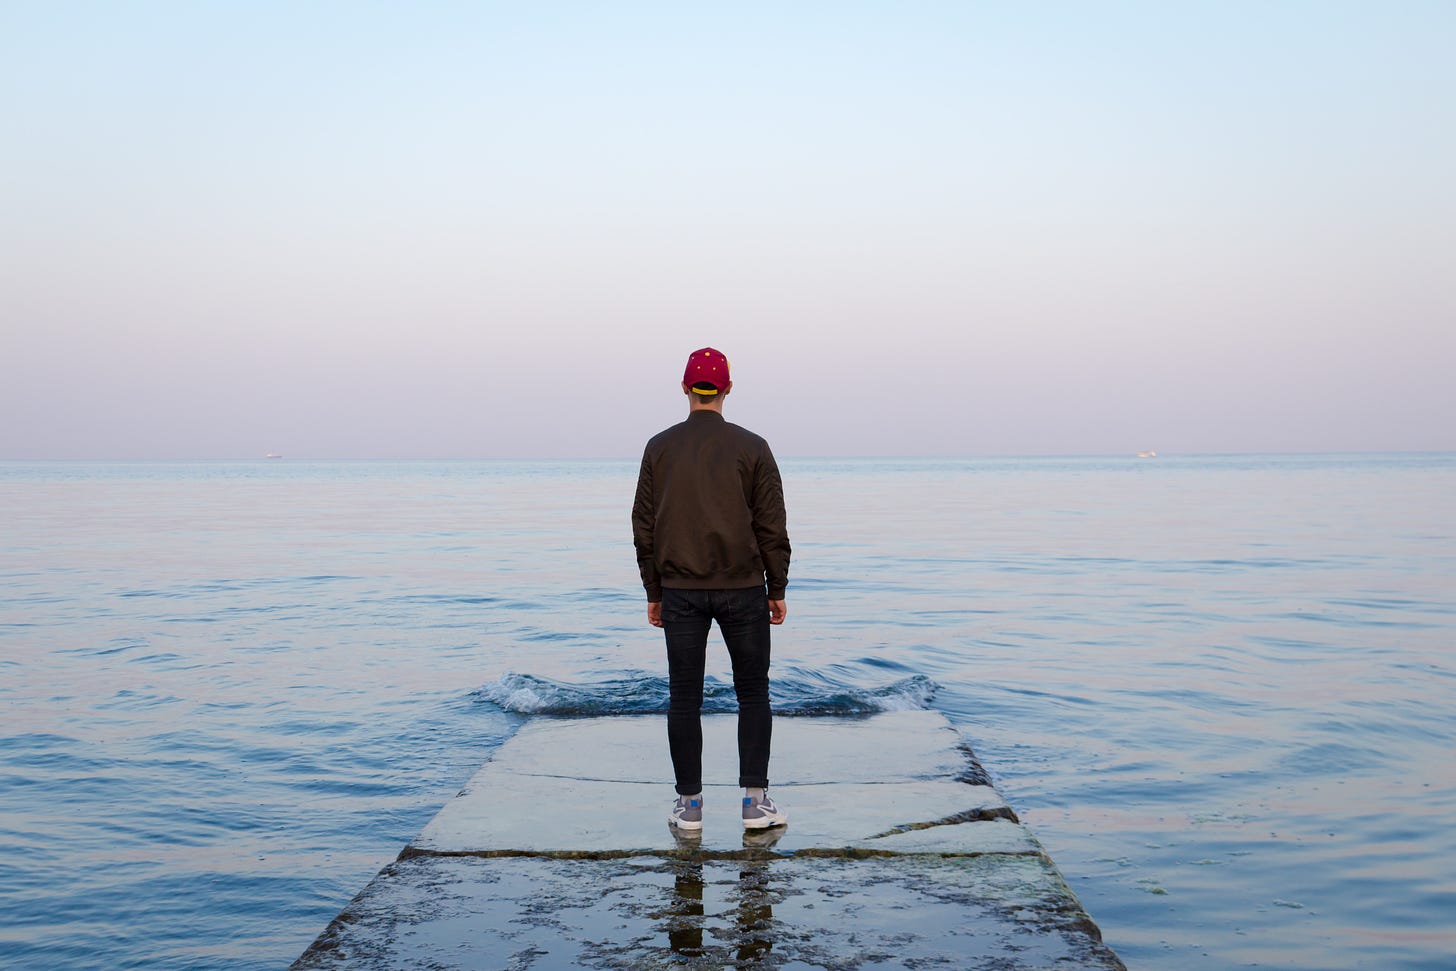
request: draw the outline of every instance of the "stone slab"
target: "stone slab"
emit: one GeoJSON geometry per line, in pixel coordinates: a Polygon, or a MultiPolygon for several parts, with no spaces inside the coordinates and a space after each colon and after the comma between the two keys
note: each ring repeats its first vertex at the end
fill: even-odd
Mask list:
{"type": "Polygon", "coordinates": [[[1031,834],[1016,819],[952,726],[937,712],[911,711],[856,718],[781,718],[774,721],[773,793],[789,814],[788,827],[745,833],[739,820],[735,716],[704,716],[705,824],[701,835],[684,834],[666,823],[673,792],[663,717],[536,718],[521,728],[322,934],[294,968],[490,968],[799,967],[943,966],[1012,969],[1122,967],[1031,834]]]}
{"type": "MultiPolygon", "coordinates": [[[[939,712],[913,709],[861,718],[775,718],[771,769],[773,786],[825,783],[891,783],[915,780],[951,780],[967,769],[968,751],[960,735],[939,712]]],[[[673,784],[664,717],[659,715],[580,718],[537,718],[528,723],[493,756],[486,769],[520,775],[549,775],[581,780],[673,784]]],[[[705,783],[737,784],[736,715],[703,716],[705,783]]]]}
{"type": "MultiPolygon", "coordinates": [[[[1016,817],[993,787],[953,780],[978,777],[979,770],[955,729],[936,711],[905,711],[857,719],[776,719],[773,764],[775,800],[789,812],[790,824],[778,847],[779,852],[847,850],[960,853],[1040,851],[1025,830],[964,824],[1016,817]]],[[[663,717],[539,719],[527,724],[495,754],[411,844],[411,851],[457,854],[568,853],[628,855],[676,849],[679,834],[665,822],[674,792],[663,717]]],[[[740,791],[735,785],[706,785],[704,827],[699,849],[710,852],[741,850],[740,791]]],[[[737,781],[736,716],[716,715],[703,717],[705,777],[737,781]]]]}
{"type": "MultiPolygon", "coordinates": [[[[523,854],[629,855],[678,849],[683,834],[666,822],[673,795],[671,784],[613,783],[484,771],[476,777],[470,790],[446,805],[410,845],[412,850],[434,853],[497,855],[523,854]]],[[[861,849],[895,852],[1036,852],[1040,850],[1020,826],[1003,818],[1004,827],[960,825],[968,820],[991,820],[1010,811],[994,788],[954,782],[919,781],[886,786],[862,784],[790,786],[775,788],[774,797],[789,814],[789,824],[782,832],[777,851],[861,849]],[[913,842],[919,849],[905,850],[913,842]]],[[[742,850],[741,789],[725,787],[704,787],[704,828],[692,847],[710,852],[742,850]]]]}

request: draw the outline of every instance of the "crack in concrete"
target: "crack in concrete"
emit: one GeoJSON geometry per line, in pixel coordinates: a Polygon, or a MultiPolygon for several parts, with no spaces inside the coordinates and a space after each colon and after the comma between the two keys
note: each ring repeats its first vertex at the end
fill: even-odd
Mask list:
{"type": "Polygon", "coordinates": [[[932,821],[902,824],[880,833],[872,835],[867,839],[879,839],[913,831],[929,829],[937,826],[956,825],[966,823],[999,820],[1008,820],[1014,823],[1019,823],[1019,819],[1009,807],[1004,806],[996,808],[983,808],[971,809],[932,821]]]}

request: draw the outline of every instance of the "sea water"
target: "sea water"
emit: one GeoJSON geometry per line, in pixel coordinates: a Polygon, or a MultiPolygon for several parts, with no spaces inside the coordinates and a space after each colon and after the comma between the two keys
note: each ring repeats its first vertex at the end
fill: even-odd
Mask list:
{"type": "MultiPolygon", "coordinates": [[[[783,461],[794,553],[787,625],[774,631],[774,700],[782,718],[933,706],[957,725],[1130,968],[1451,969],[1456,955],[1456,455],[783,461]]],[[[660,633],[647,625],[627,521],[636,462],[311,463],[0,464],[0,963],[15,968],[284,968],[522,722],[534,716],[663,712],[666,698],[660,633]]],[[[709,707],[732,710],[726,655],[711,655],[709,707]]]]}

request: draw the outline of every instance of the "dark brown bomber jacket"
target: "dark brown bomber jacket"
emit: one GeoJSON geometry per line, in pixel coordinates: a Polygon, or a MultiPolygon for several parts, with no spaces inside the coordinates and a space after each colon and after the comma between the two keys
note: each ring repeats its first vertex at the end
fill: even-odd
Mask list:
{"type": "Polygon", "coordinates": [[[686,420],[655,435],[645,447],[632,513],[634,545],[648,602],[660,602],[662,588],[733,589],[766,584],[768,600],[784,600],[791,551],[780,473],[765,439],[726,420],[716,410],[692,410],[686,420]]]}

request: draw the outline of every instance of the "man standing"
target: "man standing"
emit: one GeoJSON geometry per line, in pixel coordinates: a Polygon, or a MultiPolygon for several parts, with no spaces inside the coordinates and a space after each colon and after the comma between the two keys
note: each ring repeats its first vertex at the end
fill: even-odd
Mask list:
{"type": "Polygon", "coordinates": [[[732,389],[728,360],[714,348],[702,348],[689,356],[681,386],[689,402],[688,418],[651,438],[644,451],[632,514],[634,545],[647,598],[649,623],[665,630],[670,690],[668,733],[678,796],[668,820],[683,831],[702,829],[702,746],[701,717],[706,646],[711,622],[716,621],[730,656],[738,705],[739,786],[745,789],[741,819],[745,828],[758,829],[786,824],[788,818],[767,795],[772,717],[769,703],[770,625],[783,624],[790,549],[780,474],[766,440],[722,418],[723,401],[732,389]]]}

